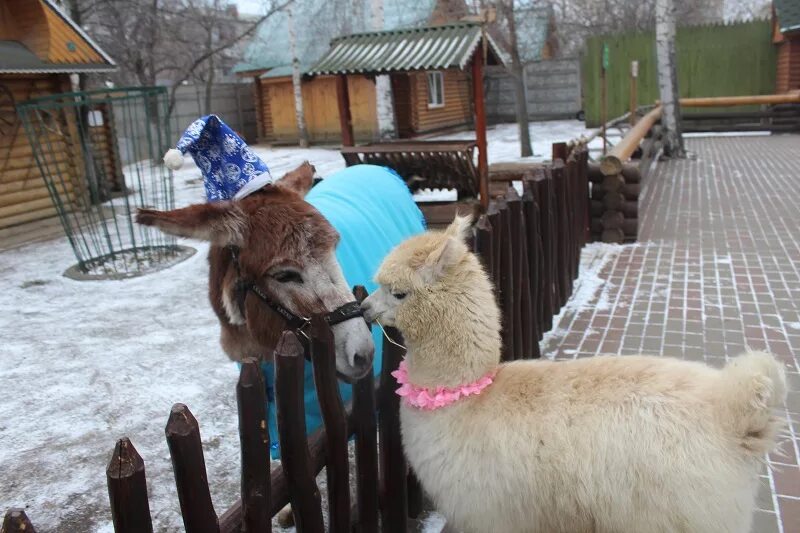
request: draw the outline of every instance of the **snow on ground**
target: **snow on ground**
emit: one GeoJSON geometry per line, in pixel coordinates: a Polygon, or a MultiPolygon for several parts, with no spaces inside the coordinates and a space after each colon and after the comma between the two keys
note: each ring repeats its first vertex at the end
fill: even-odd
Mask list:
{"type": "MultiPolygon", "coordinates": [[[[182,531],[182,525],[164,431],[170,407],[177,402],[186,403],[199,421],[215,509],[219,514],[234,502],[239,490],[239,458],[235,396],[236,368],[218,348],[218,326],[207,299],[207,245],[198,242],[180,241],[198,250],[194,257],[163,271],[124,281],[73,281],[61,274],[76,261],[65,238],[0,252],[0,275],[4,289],[0,295],[0,390],[6,391],[0,404],[0,471],[4,477],[0,492],[0,512],[11,507],[25,507],[38,531],[111,531],[105,472],[116,439],[128,435],[145,461],[155,531],[182,531]]],[[[322,177],[345,166],[337,150],[254,147],[277,176],[309,159],[322,177]]],[[[577,120],[531,124],[531,133],[537,158],[549,158],[549,144],[588,133],[577,120]]],[[[175,173],[176,206],[203,201],[204,193],[197,170],[187,157],[185,168],[175,173]]],[[[489,161],[516,160],[516,125],[502,125],[489,129],[489,161]]]]}
{"type": "MultiPolygon", "coordinates": [[[[626,247],[639,246],[639,244],[622,245],[601,243],[590,243],[584,247],[581,253],[580,276],[574,283],[572,295],[558,315],[553,317],[552,329],[544,333],[540,346],[545,347],[552,343],[557,343],[568,332],[559,326],[565,316],[574,316],[587,309],[608,310],[610,305],[608,295],[613,286],[601,277],[601,273],[626,247]]],[[[599,333],[589,328],[585,333],[586,337],[599,333]]],[[[549,357],[554,357],[556,352],[552,352],[549,357]]]]}

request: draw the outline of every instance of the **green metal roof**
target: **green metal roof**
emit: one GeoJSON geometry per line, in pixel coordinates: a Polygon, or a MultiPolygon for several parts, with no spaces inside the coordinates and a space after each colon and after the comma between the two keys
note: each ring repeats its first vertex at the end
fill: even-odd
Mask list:
{"type": "Polygon", "coordinates": [[[21,43],[14,41],[0,41],[0,73],[66,73],[89,72],[105,72],[117,70],[115,65],[106,63],[96,64],[49,63],[43,61],[21,43]]]}
{"type": "Polygon", "coordinates": [[[779,27],[782,33],[798,30],[800,30],[800,0],[774,0],[774,6],[776,11],[779,27]]]}
{"type": "MultiPolygon", "coordinates": [[[[416,70],[426,70],[456,68],[464,69],[481,41],[482,30],[480,25],[471,23],[460,23],[446,25],[352,34],[333,39],[329,50],[306,74],[313,75],[359,73],[381,73],[416,70]]],[[[502,54],[487,33],[490,52],[496,62],[503,63],[502,54]]]]}

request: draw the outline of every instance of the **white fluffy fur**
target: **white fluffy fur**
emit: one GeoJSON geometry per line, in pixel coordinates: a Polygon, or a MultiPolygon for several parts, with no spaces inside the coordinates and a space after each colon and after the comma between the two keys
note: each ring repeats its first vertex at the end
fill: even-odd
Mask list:
{"type": "Polygon", "coordinates": [[[163,161],[166,166],[172,170],[179,170],[182,166],[184,161],[184,157],[182,153],[178,150],[173,148],[168,150],[163,157],[163,161]]]}
{"type": "Polygon", "coordinates": [[[367,317],[400,328],[407,344],[409,377],[417,385],[430,387],[470,382],[492,369],[498,369],[496,381],[481,394],[431,412],[403,405],[401,416],[404,450],[421,483],[454,529],[469,533],[501,532],[706,533],[749,532],[759,469],[765,453],[773,449],[782,424],[772,411],[784,401],[786,393],[784,371],[772,355],[748,352],[721,369],[665,357],[597,357],[567,362],[527,361],[500,364],[499,314],[490,284],[479,262],[460,240],[469,224],[459,219],[445,232],[429,232],[402,243],[386,258],[376,277],[381,286],[364,304],[367,317]]]}

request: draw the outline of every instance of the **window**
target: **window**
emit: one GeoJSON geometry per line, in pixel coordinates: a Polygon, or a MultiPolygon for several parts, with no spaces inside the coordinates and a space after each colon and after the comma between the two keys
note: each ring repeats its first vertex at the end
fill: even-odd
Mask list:
{"type": "Polygon", "coordinates": [[[427,72],[428,92],[428,107],[431,108],[444,107],[444,98],[443,77],[442,72],[427,72]]]}

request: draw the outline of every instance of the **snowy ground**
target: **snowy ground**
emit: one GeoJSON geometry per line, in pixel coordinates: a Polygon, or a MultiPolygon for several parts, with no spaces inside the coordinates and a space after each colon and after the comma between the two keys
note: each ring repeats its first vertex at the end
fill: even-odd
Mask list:
{"type": "MultiPolygon", "coordinates": [[[[125,281],[72,281],[61,274],[76,261],[65,238],[0,253],[0,276],[4,289],[0,295],[0,390],[5,391],[0,408],[0,511],[13,506],[26,508],[38,531],[111,531],[105,470],[116,439],[128,435],[145,460],[153,519],[156,531],[183,530],[164,431],[170,407],[177,402],[187,403],[200,424],[215,509],[220,514],[237,499],[239,455],[234,387],[238,372],[217,346],[218,325],[207,301],[206,244],[184,241],[199,251],[192,258],[164,271],[125,281]]],[[[344,166],[336,149],[255,148],[277,176],[308,159],[323,177],[344,166]]],[[[536,158],[548,159],[552,141],[565,141],[587,133],[580,121],[560,121],[531,124],[536,158]]],[[[489,130],[489,162],[517,160],[516,125],[502,125],[489,130]]],[[[189,164],[174,175],[178,206],[203,201],[203,190],[196,167],[189,164]]],[[[430,531],[438,523],[433,516],[430,531]]]]}

